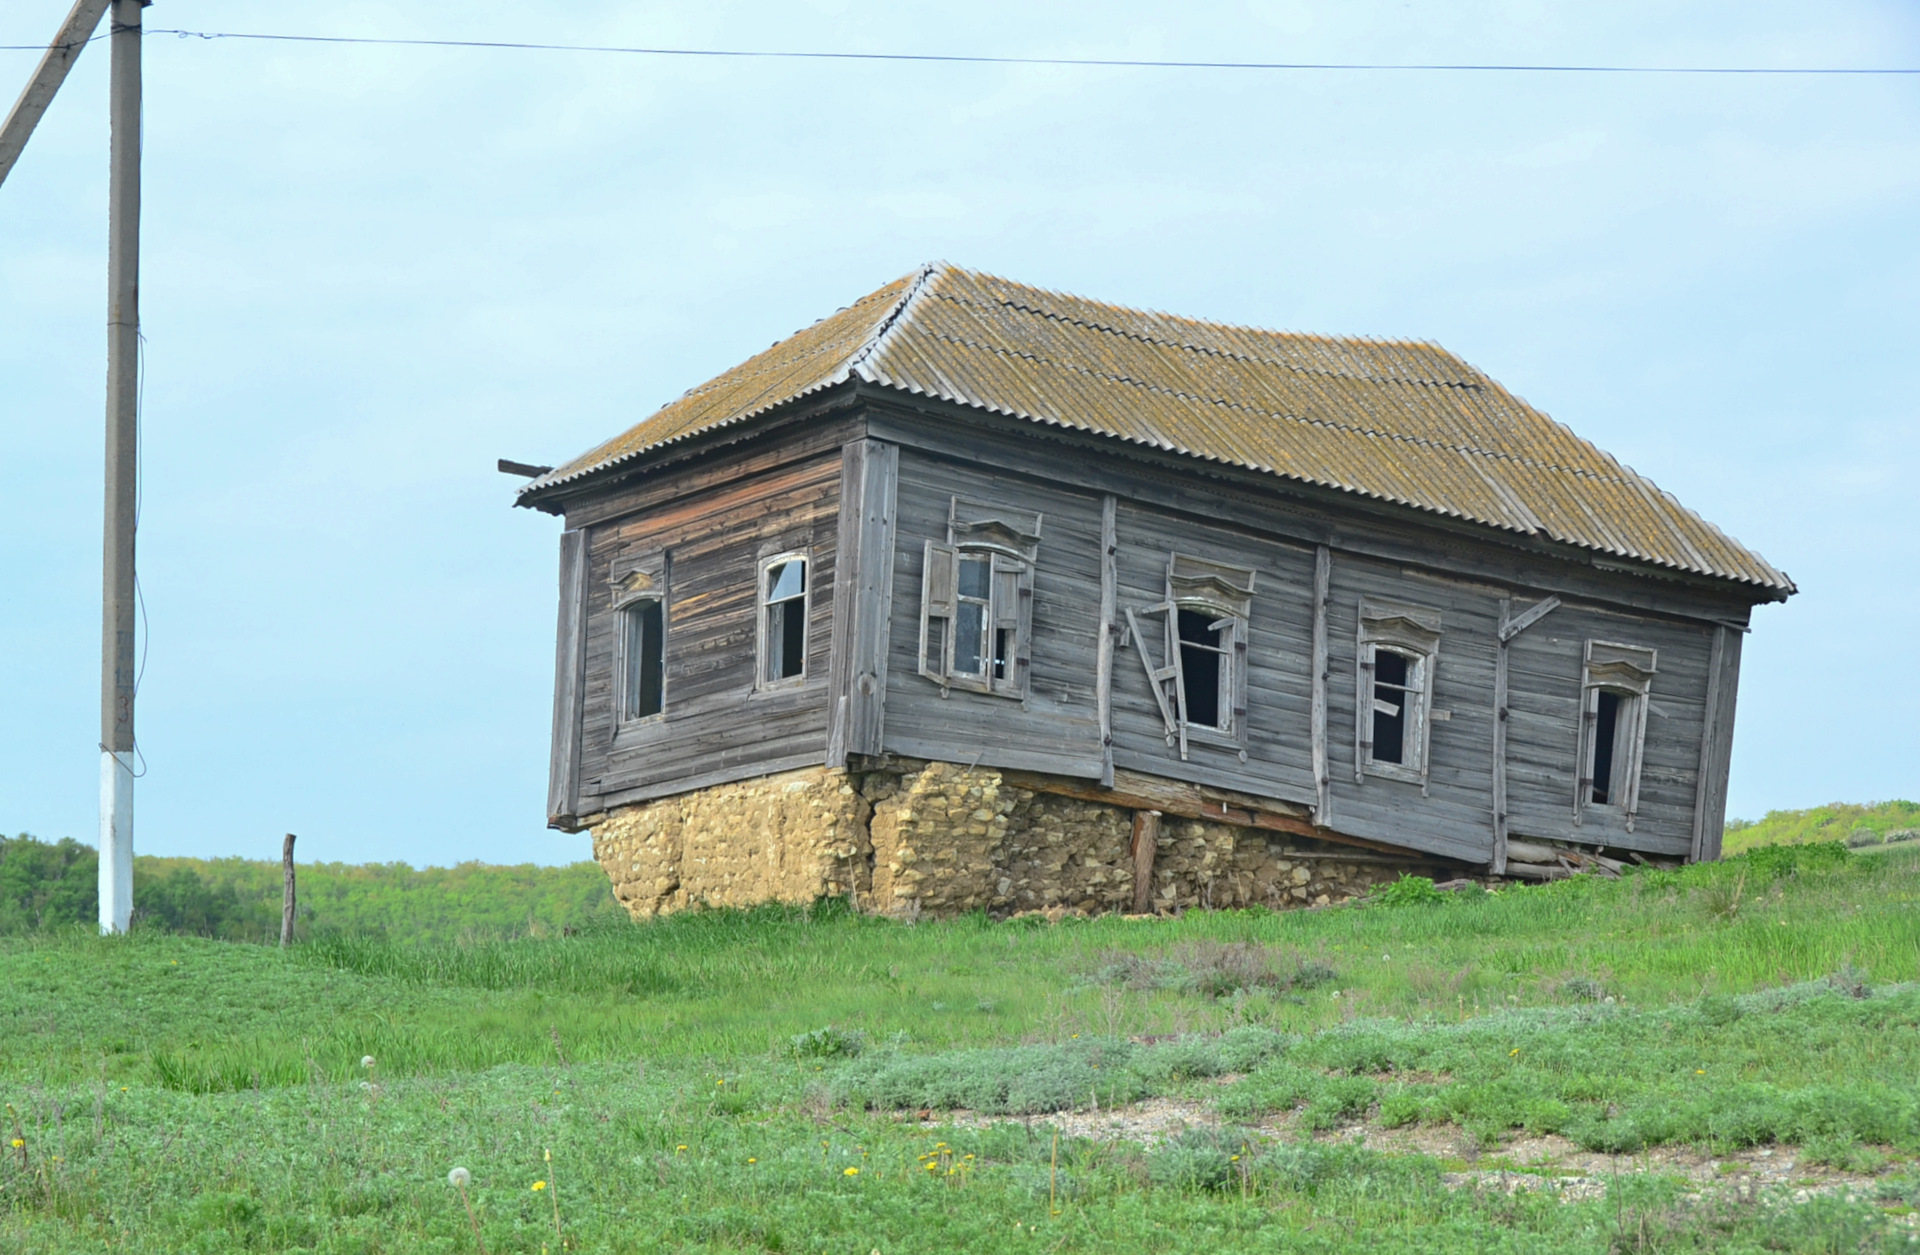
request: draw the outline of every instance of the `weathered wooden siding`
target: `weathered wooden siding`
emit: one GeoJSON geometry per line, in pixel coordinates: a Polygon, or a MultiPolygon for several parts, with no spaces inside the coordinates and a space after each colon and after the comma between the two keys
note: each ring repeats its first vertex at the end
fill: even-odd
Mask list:
{"type": "Polygon", "coordinates": [[[1249,615],[1246,762],[1237,747],[1192,740],[1187,761],[1181,762],[1177,746],[1170,746],[1137,648],[1130,639],[1114,658],[1114,754],[1116,767],[1312,805],[1315,797],[1310,746],[1313,550],[1124,500],[1117,514],[1118,601],[1122,609],[1140,610],[1165,599],[1167,559],[1174,552],[1255,570],[1255,590],[1249,615]]]}
{"type": "Polygon", "coordinates": [[[1695,823],[1713,832],[1724,780],[1702,801],[1695,792],[1703,749],[1724,778],[1739,636],[1722,665],[1726,725],[1704,726],[1713,621],[1744,621],[1745,609],[1692,591],[1531,557],[1437,531],[1332,515],[1294,500],[1227,491],[1123,457],[1088,455],[1059,442],[966,431],[885,410],[870,416],[870,430],[902,444],[901,530],[895,570],[894,654],[886,715],[892,752],[1099,777],[1078,755],[1098,749],[1097,673],[1100,590],[1099,502],[1107,492],[1118,496],[1115,561],[1118,605],[1137,609],[1162,599],[1166,554],[1177,551],[1253,568],[1259,580],[1250,618],[1248,740],[1244,764],[1235,749],[1195,741],[1185,762],[1169,747],[1137,651],[1125,640],[1112,658],[1113,764],[1131,770],[1314,806],[1312,689],[1314,545],[1329,547],[1326,706],[1329,816],[1334,830],[1484,864],[1493,858],[1495,671],[1501,600],[1523,609],[1554,593],[1569,601],[1515,638],[1510,648],[1508,751],[1511,832],[1687,856],[1695,823]],[[1032,709],[1009,715],[1005,700],[957,693],[945,699],[914,670],[922,538],[943,535],[947,500],[955,493],[1044,512],[1048,520],[1040,559],[1032,709]],[[1356,617],[1362,596],[1430,607],[1442,616],[1427,787],[1373,775],[1354,781],[1356,617]],[[1653,646],[1662,652],[1649,713],[1640,809],[1633,833],[1592,809],[1572,823],[1582,645],[1588,637],[1653,646]]]}
{"type": "Polygon", "coordinates": [[[742,467],[739,478],[713,476],[683,496],[652,500],[637,510],[596,523],[589,531],[580,807],[582,812],[823,761],[827,746],[835,564],[843,459],[837,447],[791,463],[764,456],[742,467]],[[664,718],[617,726],[614,698],[618,622],[611,583],[614,562],[662,552],[667,557],[664,718]],[[807,682],[799,687],[756,693],[756,589],[760,557],[784,549],[810,552],[807,682]]]}
{"type": "Polygon", "coordinates": [[[1328,685],[1331,824],[1337,831],[1432,851],[1476,863],[1492,860],[1493,698],[1498,603],[1505,590],[1336,551],[1331,554],[1328,620],[1328,685]],[[1436,612],[1442,629],[1433,674],[1432,720],[1428,728],[1429,771],[1424,797],[1421,784],[1368,773],[1356,780],[1356,685],[1358,618],[1361,598],[1407,604],[1436,612]]]}
{"type": "Polygon", "coordinates": [[[1096,686],[1100,593],[1101,498],[1027,477],[1005,468],[932,458],[904,449],[899,455],[896,530],[884,745],[893,754],[1098,778],[1102,767],[1096,686]],[[919,674],[917,656],[925,541],[946,541],[950,502],[954,496],[1044,514],[1033,596],[1031,690],[1026,702],[954,688],[943,698],[939,685],[919,674]]]}
{"type": "Polygon", "coordinates": [[[1508,750],[1509,829],[1514,835],[1559,838],[1678,856],[1691,854],[1699,766],[1714,627],[1624,613],[1582,603],[1562,605],[1514,639],[1510,647],[1508,750]],[[1638,817],[1630,833],[1616,810],[1586,808],[1579,826],[1573,822],[1578,757],[1584,644],[1589,638],[1658,649],[1657,672],[1650,689],[1638,817]]]}

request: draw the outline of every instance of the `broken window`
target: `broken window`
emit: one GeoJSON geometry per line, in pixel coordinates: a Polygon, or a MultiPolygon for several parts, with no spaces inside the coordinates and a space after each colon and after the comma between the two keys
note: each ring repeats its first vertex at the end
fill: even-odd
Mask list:
{"type": "Polygon", "coordinates": [[[664,713],[665,685],[665,646],[668,558],[662,551],[630,550],[614,554],[610,564],[611,602],[617,623],[612,700],[617,723],[659,718],[664,713]]]}
{"type": "Polygon", "coordinates": [[[1623,814],[1628,832],[1632,830],[1637,812],[1648,698],[1657,663],[1657,652],[1649,648],[1590,640],[1586,643],[1583,671],[1580,774],[1576,783],[1575,822],[1588,808],[1605,808],[1623,814]]]}
{"type": "Polygon", "coordinates": [[[1425,792],[1429,770],[1433,680],[1441,632],[1439,612],[1430,609],[1363,599],[1359,605],[1356,663],[1356,783],[1370,774],[1419,783],[1425,792]]]}
{"type": "Polygon", "coordinates": [[[661,600],[650,598],[629,603],[621,609],[621,719],[628,720],[649,718],[662,714],[664,693],[664,618],[661,600]]]}
{"type": "Polygon", "coordinates": [[[805,678],[808,638],[808,563],[805,556],[789,553],[767,560],[761,565],[760,670],[762,687],[801,681],[805,678]]]}
{"type": "Polygon", "coordinates": [[[1041,516],[954,498],[950,507],[947,542],[925,542],[919,671],[946,689],[959,688],[1017,698],[1027,696],[1033,577],[1041,516]]]}
{"type": "Polygon", "coordinates": [[[1176,554],[1168,562],[1165,601],[1139,610],[1126,610],[1133,641],[1139,652],[1166,728],[1167,743],[1187,759],[1193,740],[1241,748],[1246,740],[1246,669],[1247,625],[1255,579],[1254,570],[1176,554]],[[1154,643],[1140,620],[1161,620],[1160,642],[1154,643]]]}

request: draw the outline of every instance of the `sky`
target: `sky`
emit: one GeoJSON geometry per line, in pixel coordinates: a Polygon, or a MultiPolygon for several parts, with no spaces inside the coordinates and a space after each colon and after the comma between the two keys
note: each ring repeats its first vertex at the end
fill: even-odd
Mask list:
{"type": "MultiPolygon", "coordinates": [[[[555,464],[631,425],[683,391],[925,261],[938,259],[1118,303],[1261,327],[1436,340],[1624,461],[1793,575],[1801,595],[1756,613],[1742,677],[1729,813],[1920,795],[1920,733],[1901,634],[1919,625],[1920,76],[1806,77],[1139,69],[711,58],[265,42],[152,35],[146,43],[142,585],[146,617],[135,844],[142,853],[269,857],[295,831],[302,860],[561,863],[589,856],[589,838],[545,829],[558,521],[517,509],[496,458],[555,464]]],[[[1920,67],[1920,7],[1904,0],[1565,3],[1542,0],[911,4],[473,0],[458,6],[162,0],[145,10],[149,29],[717,48],[1225,60],[1920,67]]],[[[0,196],[0,831],[96,838],[108,50],[85,52],[0,196]]],[[[0,45],[45,45],[69,0],[0,3],[0,45]]],[[[37,55],[0,51],[0,96],[10,102],[37,55]]]]}

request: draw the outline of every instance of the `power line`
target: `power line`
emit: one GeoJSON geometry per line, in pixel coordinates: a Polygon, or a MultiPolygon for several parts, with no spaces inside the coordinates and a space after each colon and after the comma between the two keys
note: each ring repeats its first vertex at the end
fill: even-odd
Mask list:
{"type": "MultiPolygon", "coordinates": [[[[1865,76],[1920,75],[1920,68],[1892,67],[1653,66],[1638,65],[1483,63],[1271,62],[1126,58],[1096,58],[829,51],[719,49],[594,45],[452,39],[415,39],[208,31],[149,28],[146,35],[173,35],[180,38],[326,44],[580,52],[663,57],[853,61],[1061,67],[1269,71],[1533,73],[1759,76],[1865,76]]],[[[0,50],[44,50],[37,46],[0,46],[0,50]]]]}

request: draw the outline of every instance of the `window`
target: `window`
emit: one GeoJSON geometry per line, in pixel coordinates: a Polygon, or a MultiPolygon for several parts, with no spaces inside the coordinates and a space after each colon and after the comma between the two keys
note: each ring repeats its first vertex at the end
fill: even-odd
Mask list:
{"type": "Polygon", "coordinates": [[[957,688],[1016,698],[1027,696],[1033,577],[1041,516],[954,498],[949,509],[948,541],[925,543],[919,673],[940,684],[944,692],[957,688]]]}
{"type": "Polygon", "coordinates": [[[1643,751],[1648,697],[1658,661],[1655,649],[1591,640],[1586,643],[1583,670],[1581,739],[1574,811],[1576,824],[1589,809],[1603,809],[1622,816],[1628,831],[1632,831],[1637,812],[1639,781],[1643,751]]]}
{"type": "Polygon", "coordinates": [[[1239,748],[1246,742],[1246,668],[1247,624],[1256,576],[1253,570],[1173,553],[1168,560],[1165,601],[1127,614],[1132,638],[1141,657],[1166,728],[1167,742],[1186,760],[1193,740],[1239,748]],[[1140,619],[1163,621],[1157,649],[1140,619]]]}
{"type": "Polygon", "coordinates": [[[760,657],[761,687],[798,683],[805,679],[808,639],[808,562],[805,556],[787,553],[763,562],[761,570],[760,657]]]}
{"type": "Polygon", "coordinates": [[[1355,778],[1359,784],[1370,774],[1419,784],[1425,793],[1429,773],[1433,682],[1442,627],[1439,612],[1424,608],[1364,599],[1359,604],[1356,659],[1355,778]]]}
{"type": "Polygon", "coordinates": [[[643,719],[661,715],[663,711],[664,683],[664,643],[662,603],[656,598],[631,602],[620,610],[622,674],[620,714],[623,720],[643,719]]]}
{"type": "Polygon", "coordinates": [[[617,617],[613,695],[616,722],[620,724],[657,719],[664,715],[666,694],[665,653],[668,559],[665,553],[656,550],[616,554],[612,561],[612,607],[617,617]]]}

